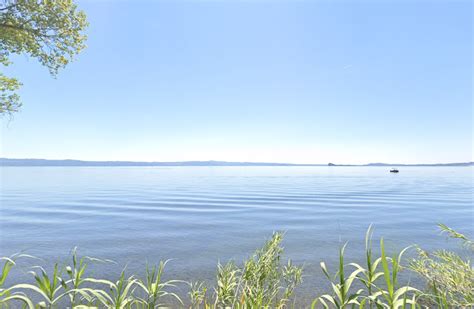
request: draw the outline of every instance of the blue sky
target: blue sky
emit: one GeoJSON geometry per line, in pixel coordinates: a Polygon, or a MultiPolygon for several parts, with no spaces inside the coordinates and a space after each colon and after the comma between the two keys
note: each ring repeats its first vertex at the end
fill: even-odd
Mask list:
{"type": "Polygon", "coordinates": [[[87,49],[54,80],[35,60],[20,55],[4,73],[19,77],[24,85],[21,92],[24,105],[20,114],[2,120],[2,156],[16,158],[167,161],[194,160],[258,161],[303,163],[432,162],[471,161],[473,152],[472,65],[472,5],[469,1],[217,1],[80,1],[79,5],[88,14],[89,23],[87,49]]]}

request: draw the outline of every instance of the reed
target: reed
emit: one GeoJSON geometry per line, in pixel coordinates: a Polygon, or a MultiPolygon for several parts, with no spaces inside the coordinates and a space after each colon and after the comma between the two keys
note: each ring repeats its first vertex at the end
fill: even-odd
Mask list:
{"type": "MultiPolygon", "coordinates": [[[[432,253],[426,251],[418,247],[418,257],[410,262],[410,268],[424,279],[426,283],[426,293],[422,296],[422,300],[429,306],[435,306],[439,308],[469,308],[474,307],[474,271],[470,258],[464,258],[458,254],[445,250],[438,250],[432,253]]],[[[457,232],[443,224],[439,224],[439,228],[451,238],[461,241],[464,248],[467,250],[466,255],[471,257],[474,252],[474,243],[464,235],[457,232]]]]}
{"type": "Polygon", "coordinates": [[[165,267],[169,260],[165,261],[160,261],[159,265],[150,267],[147,264],[146,269],[146,275],[145,280],[140,279],[136,282],[139,287],[144,291],[145,297],[141,298],[139,296],[139,301],[143,306],[143,308],[148,308],[148,309],[165,306],[167,304],[163,300],[167,297],[173,298],[181,304],[182,304],[181,298],[175,293],[166,291],[170,288],[176,287],[176,283],[177,284],[184,281],[176,280],[162,281],[162,277],[165,267]]]}
{"type": "MultiPolygon", "coordinates": [[[[203,282],[187,282],[179,280],[163,281],[163,275],[168,261],[163,261],[154,266],[146,266],[144,277],[140,278],[123,271],[115,281],[89,276],[89,263],[106,263],[110,261],[87,257],[78,257],[76,249],[72,251],[71,265],[54,264],[49,274],[42,266],[32,266],[30,273],[33,281],[7,286],[8,276],[14,276],[18,259],[36,260],[24,254],[0,258],[3,263],[0,279],[0,308],[112,308],[119,309],[130,308],[145,309],[170,307],[184,308],[295,308],[298,296],[295,292],[303,277],[303,267],[295,265],[290,260],[282,261],[282,233],[274,233],[272,237],[246,260],[240,263],[233,261],[217,265],[215,285],[209,285],[203,282]],[[189,291],[179,295],[177,289],[189,291]]],[[[340,248],[337,270],[332,274],[324,261],[320,264],[323,276],[329,280],[331,290],[321,295],[317,295],[311,304],[298,304],[298,307],[327,308],[385,308],[389,309],[408,308],[469,308],[474,306],[474,270],[469,259],[443,249],[430,253],[417,247],[418,256],[408,261],[407,267],[401,265],[407,260],[402,256],[412,247],[407,247],[397,254],[389,255],[386,250],[384,240],[380,238],[380,252],[376,255],[372,248],[373,229],[371,225],[366,234],[364,263],[347,263],[345,257],[346,244],[340,248]],[[400,282],[401,271],[410,271],[426,281],[426,287],[423,291],[405,282],[400,282]]],[[[472,254],[473,242],[467,237],[444,225],[439,225],[442,232],[453,238],[461,241],[465,250],[472,254]]]]}
{"type": "Polygon", "coordinates": [[[325,308],[335,307],[333,308],[344,308],[351,306],[360,305],[358,300],[363,290],[351,291],[352,286],[359,273],[363,271],[361,267],[358,264],[353,271],[346,277],[346,270],[347,266],[344,262],[344,253],[347,243],[339,250],[339,261],[338,270],[333,277],[330,275],[325,263],[321,262],[320,266],[324,274],[330,282],[333,292],[332,294],[325,294],[319,297],[314,300],[311,307],[315,308],[319,303],[325,308]]]}

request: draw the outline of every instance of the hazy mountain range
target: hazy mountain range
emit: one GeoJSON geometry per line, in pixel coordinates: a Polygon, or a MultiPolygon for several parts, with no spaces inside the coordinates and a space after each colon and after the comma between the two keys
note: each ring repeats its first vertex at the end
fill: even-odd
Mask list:
{"type": "Polygon", "coordinates": [[[238,162],[216,161],[191,161],[169,162],[149,162],[127,161],[93,161],[71,160],[58,160],[36,159],[18,159],[0,158],[0,166],[329,166],[410,166],[474,166],[474,162],[454,163],[424,164],[373,163],[357,165],[337,164],[332,163],[324,164],[303,164],[281,163],[255,162],[238,162]]]}

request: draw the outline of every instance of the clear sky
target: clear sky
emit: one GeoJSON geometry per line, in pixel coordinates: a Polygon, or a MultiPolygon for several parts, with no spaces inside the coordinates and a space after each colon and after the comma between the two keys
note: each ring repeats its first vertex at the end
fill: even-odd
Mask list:
{"type": "Polygon", "coordinates": [[[259,161],[305,163],[358,163],[377,162],[410,163],[459,162],[473,160],[472,51],[473,33],[471,1],[382,1],[196,1],[130,1],[80,1],[79,5],[88,15],[89,23],[87,49],[54,80],[35,60],[20,56],[4,73],[20,78],[24,85],[21,91],[24,107],[12,119],[2,118],[2,156],[14,158],[169,161],[196,160],[259,161]]]}

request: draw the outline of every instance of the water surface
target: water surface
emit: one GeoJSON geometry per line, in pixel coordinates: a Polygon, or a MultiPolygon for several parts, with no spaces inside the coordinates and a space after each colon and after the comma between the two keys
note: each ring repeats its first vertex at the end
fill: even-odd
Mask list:
{"type": "MultiPolygon", "coordinates": [[[[468,234],[473,235],[473,167],[402,167],[399,174],[390,174],[387,167],[2,167],[0,246],[0,256],[22,251],[48,259],[63,259],[75,245],[82,254],[113,259],[133,272],[142,273],[145,261],[154,262],[161,259],[173,258],[167,274],[180,279],[212,279],[216,262],[231,259],[241,261],[275,231],[286,231],[284,245],[288,256],[298,263],[305,263],[307,278],[302,290],[310,293],[322,278],[318,269],[319,262],[324,259],[330,265],[336,262],[338,247],[344,242],[349,241],[348,258],[356,259],[360,256],[365,232],[369,224],[374,223],[377,237],[384,235],[391,249],[398,249],[413,243],[422,244],[425,249],[449,247],[453,244],[438,234],[435,223],[442,222],[468,234]]],[[[95,270],[108,278],[116,275],[117,267],[102,267],[95,270]]]]}

